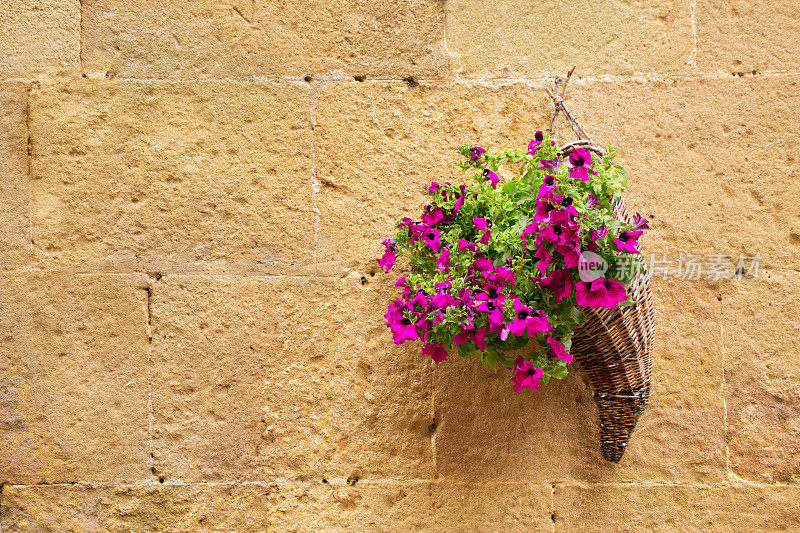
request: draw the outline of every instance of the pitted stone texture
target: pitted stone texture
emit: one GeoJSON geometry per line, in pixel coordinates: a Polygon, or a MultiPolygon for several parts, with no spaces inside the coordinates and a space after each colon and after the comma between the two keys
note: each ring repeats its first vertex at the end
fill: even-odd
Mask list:
{"type": "Polygon", "coordinates": [[[649,531],[670,532],[705,531],[737,533],[742,531],[755,532],[794,531],[800,528],[800,487],[766,487],[739,485],[688,486],[670,485],[659,486],[605,485],[571,486],[556,486],[555,497],[555,531],[590,531],[615,533],[649,531]]]}
{"type": "Polygon", "coordinates": [[[373,483],[361,481],[353,485],[343,483],[293,484],[283,484],[269,487],[268,527],[270,531],[287,532],[350,531],[431,531],[431,513],[430,484],[426,482],[387,482],[373,483]]]}
{"type": "Polygon", "coordinates": [[[800,245],[800,159],[795,152],[793,140],[800,115],[800,76],[698,79],[669,82],[577,84],[569,90],[570,107],[599,144],[617,146],[628,172],[629,184],[625,197],[630,211],[643,213],[650,219],[652,229],[643,240],[645,253],[667,254],[674,262],[681,252],[702,254],[701,260],[705,269],[713,253],[732,254],[734,265],[727,269],[731,275],[739,253],[744,253],[748,258],[760,252],[764,265],[796,268],[800,245]]]}
{"type": "Polygon", "coordinates": [[[80,70],[80,37],[81,5],[79,0],[5,0],[0,8],[0,51],[0,78],[32,78],[50,76],[77,75],[80,70]]]}
{"type": "Polygon", "coordinates": [[[166,532],[230,531],[253,533],[266,531],[268,488],[256,485],[131,486],[96,487],[55,485],[51,486],[5,486],[0,507],[0,527],[4,533],[49,531],[142,533],[155,531],[166,532]]]}
{"type": "Polygon", "coordinates": [[[0,243],[0,269],[7,269],[26,265],[30,261],[31,255],[29,210],[30,208],[27,151],[27,129],[26,125],[27,91],[25,85],[14,83],[2,83],[0,87],[0,243]]]}
{"type": "Polygon", "coordinates": [[[579,370],[573,365],[571,375],[561,381],[553,380],[539,391],[512,392],[511,371],[503,369],[496,374],[476,361],[467,361],[454,356],[436,366],[437,472],[447,478],[508,480],[677,481],[711,482],[725,480],[724,441],[724,417],[721,392],[722,366],[718,299],[712,291],[697,284],[656,280],[654,299],[657,317],[656,345],[653,388],[650,404],[638,423],[620,465],[605,462],[600,455],[598,410],[587,385],[581,380],[579,370]]]}
{"type": "Polygon", "coordinates": [[[350,75],[441,77],[447,66],[444,44],[444,15],[441,2],[430,0],[399,1],[395,0],[305,0],[301,1],[243,0],[158,2],[153,0],[89,0],[83,2],[83,56],[85,72],[141,78],[217,78],[255,76],[299,76],[340,71],[350,75]]]}
{"type": "Polygon", "coordinates": [[[432,484],[433,513],[434,517],[432,531],[468,531],[485,532],[500,531],[529,532],[533,531],[552,532],[551,518],[553,501],[552,488],[549,484],[486,482],[462,482],[440,481],[432,484]]]}
{"type": "Polygon", "coordinates": [[[544,2],[533,3],[522,0],[492,0],[481,2],[469,0],[452,0],[447,2],[447,45],[454,58],[454,68],[464,76],[488,75],[501,77],[542,75],[552,72],[565,72],[577,64],[580,75],[605,74],[625,75],[637,72],[682,72],[688,70],[693,46],[690,2],[667,0],[639,0],[632,2],[617,0],[605,0],[598,2],[572,1],[555,4],[544,2]]]}
{"type": "Polygon", "coordinates": [[[773,0],[768,3],[752,2],[745,0],[697,0],[697,11],[698,67],[705,72],[723,72],[727,74],[744,75],[761,74],[765,71],[784,71],[797,72],[800,68],[800,61],[797,52],[800,48],[800,13],[794,0],[773,0]]]}
{"type": "Polygon", "coordinates": [[[304,278],[236,278],[166,276],[153,288],[153,443],[156,471],[168,480],[207,481],[344,478],[425,478],[433,475],[430,427],[432,376],[429,364],[419,356],[418,347],[395,347],[382,317],[394,287],[378,278],[350,276],[341,280],[304,278]]]}
{"type": "Polygon", "coordinates": [[[147,479],[147,361],[148,353],[146,292],[137,281],[127,276],[100,275],[30,274],[16,272],[0,275],[0,422],[0,483],[131,482],[147,479]]]}
{"type": "Polygon", "coordinates": [[[294,84],[79,82],[43,86],[32,95],[31,110],[34,239],[38,258],[44,266],[60,268],[166,271],[284,272],[311,268],[314,227],[311,176],[311,137],[307,90],[294,84]]]}
{"type": "Polygon", "coordinates": [[[432,181],[459,183],[471,179],[470,175],[462,173],[457,164],[463,159],[456,151],[464,143],[524,148],[537,130],[546,128],[550,121],[550,110],[547,97],[541,90],[521,85],[492,88],[468,87],[459,85],[431,87],[423,85],[413,88],[397,83],[348,83],[326,87],[316,106],[316,173],[321,189],[316,198],[321,214],[319,237],[318,271],[335,274],[352,267],[365,273],[379,270],[373,259],[382,253],[381,239],[396,234],[396,224],[404,216],[419,218],[425,198],[420,191],[432,181]]]}
{"type": "Polygon", "coordinates": [[[725,388],[728,418],[728,443],[731,469],[736,474],[751,481],[800,483],[800,372],[797,363],[800,352],[797,341],[800,336],[800,312],[797,306],[797,296],[800,291],[800,280],[796,272],[777,271],[762,273],[760,280],[728,284],[721,290],[725,360],[725,388]]]}

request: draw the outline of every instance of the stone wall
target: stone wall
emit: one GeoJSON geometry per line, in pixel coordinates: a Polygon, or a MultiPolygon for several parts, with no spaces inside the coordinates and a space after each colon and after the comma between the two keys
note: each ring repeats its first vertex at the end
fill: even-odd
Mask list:
{"type": "Polygon", "coordinates": [[[800,14],[794,0],[620,0],[541,2],[514,0],[6,0],[0,8],[0,531],[265,531],[370,530],[559,531],[766,531],[800,529],[800,275],[800,155],[800,14]],[[523,146],[535,130],[549,127],[553,112],[543,88],[574,64],[579,67],[566,96],[572,109],[601,144],[617,146],[630,175],[627,203],[652,221],[644,252],[662,262],[655,284],[658,325],[653,397],[620,465],[605,463],[599,454],[596,406],[577,372],[537,393],[512,393],[509,376],[454,357],[435,367],[412,346],[394,347],[382,315],[393,292],[393,276],[379,273],[373,260],[396,219],[418,213],[420,185],[445,175],[457,179],[455,147],[465,142],[523,146]],[[761,254],[759,273],[686,276],[676,270],[693,253],[710,265],[715,254],[761,254]]]}

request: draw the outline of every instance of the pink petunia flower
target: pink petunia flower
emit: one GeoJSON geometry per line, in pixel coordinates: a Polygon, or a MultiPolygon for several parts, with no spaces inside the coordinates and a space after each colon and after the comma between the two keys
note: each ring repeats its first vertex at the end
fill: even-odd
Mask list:
{"type": "Polygon", "coordinates": [[[541,145],[544,139],[543,131],[537,131],[534,136],[533,140],[531,140],[528,146],[528,150],[527,155],[534,155],[538,149],[541,145]]]}
{"type": "Polygon", "coordinates": [[[436,260],[437,269],[441,271],[449,271],[450,265],[450,255],[448,247],[443,247],[441,252],[436,260]]]}
{"type": "Polygon", "coordinates": [[[422,354],[430,356],[435,363],[439,363],[447,359],[448,354],[446,350],[442,344],[432,343],[428,343],[423,346],[422,350],[422,354]]]}
{"type": "Polygon", "coordinates": [[[618,281],[605,278],[599,278],[590,282],[580,281],[575,284],[575,296],[577,304],[581,306],[595,308],[614,308],[619,303],[627,300],[627,294],[624,283],[618,281]]]}
{"type": "Polygon", "coordinates": [[[564,344],[557,340],[549,336],[548,336],[546,340],[548,347],[548,352],[550,356],[560,359],[568,363],[573,362],[573,357],[568,353],[566,351],[564,344]]]}
{"type": "Polygon", "coordinates": [[[579,179],[585,182],[589,180],[589,173],[596,174],[596,172],[591,169],[591,152],[582,148],[577,148],[569,155],[569,160],[572,167],[570,170],[570,178],[579,179]]]}
{"type": "Polygon", "coordinates": [[[638,239],[644,231],[640,230],[626,231],[624,230],[620,232],[619,237],[614,239],[614,241],[619,251],[623,251],[632,254],[639,254],[640,252],[636,247],[638,239]]]}
{"type": "Polygon", "coordinates": [[[440,230],[430,229],[422,235],[422,239],[425,244],[431,249],[433,253],[437,253],[441,247],[440,236],[440,230]]]}
{"type": "Polygon", "coordinates": [[[499,181],[499,176],[489,168],[484,168],[482,175],[484,178],[489,180],[491,185],[493,189],[496,189],[499,181]]]}
{"type": "Polygon", "coordinates": [[[524,388],[528,388],[535,391],[539,390],[539,380],[543,375],[543,370],[530,361],[525,360],[520,356],[515,361],[513,383],[513,391],[518,392],[524,388]]]}
{"type": "Polygon", "coordinates": [[[566,269],[557,269],[548,276],[539,282],[541,286],[549,289],[555,294],[555,303],[559,303],[570,296],[572,288],[572,278],[566,269]]]}
{"type": "Polygon", "coordinates": [[[385,272],[388,273],[394,265],[396,257],[396,247],[397,241],[394,239],[390,239],[386,238],[382,243],[385,247],[385,251],[382,257],[376,260],[381,268],[385,268],[385,272]]]}

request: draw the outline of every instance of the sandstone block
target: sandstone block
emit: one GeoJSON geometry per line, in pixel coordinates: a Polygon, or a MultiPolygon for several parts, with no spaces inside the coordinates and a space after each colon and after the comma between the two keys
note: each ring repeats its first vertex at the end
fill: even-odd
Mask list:
{"type": "Polygon", "coordinates": [[[4,50],[0,58],[0,78],[30,78],[50,76],[76,75],[80,69],[80,38],[81,6],[79,1],[40,0],[6,0],[0,10],[0,49],[4,50]]]}
{"type": "Polygon", "coordinates": [[[447,65],[443,41],[444,15],[440,2],[425,0],[402,2],[391,0],[338,0],[334,1],[312,0],[297,2],[262,0],[253,1],[207,2],[188,0],[167,3],[150,0],[91,0],[83,3],[83,57],[85,72],[141,78],[219,78],[257,76],[301,76],[340,71],[351,75],[441,77],[447,65]]]}
{"type": "Polygon", "coordinates": [[[148,478],[147,436],[148,418],[147,404],[148,378],[147,295],[136,281],[127,276],[4,273],[0,287],[0,391],[0,483],[133,482],[148,478]]]}
{"type": "Polygon", "coordinates": [[[304,278],[234,278],[165,276],[153,289],[153,446],[157,472],[168,480],[212,481],[339,478],[424,478],[432,475],[431,426],[431,369],[412,346],[395,347],[383,319],[391,285],[376,278],[347,277],[341,280],[304,278]]]}
{"type": "Polygon", "coordinates": [[[453,57],[454,68],[465,76],[532,76],[555,72],[565,72],[577,64],[581,74],[608,74],[625,75],[637,72],[679,72],[688,70],[693,45],[690,4],[686,2],[655,0],[626,1],[608,0],[597,2],[572,1],[559,3],[532,3],[521,0],[494,0],[486,2],[475,2],[468,0],[447,1],[447,46],[453,57]]]}
{"type": "Polygon", "coordinates": [[[311,131],[306,88],[292,84],[199,83],[193,84],[77,81],[41,87],[32,97],[31,133],[33,141],[33,214],[37,257],[44,266],[62,268],[167,271],[214,271],[264,273],[310,268],[314,236],[311,172],[311,131]]]}
{"type": "Polygon", "coordinates": [[[13,83],[0,84],[0,240],[3,244],[0,248],[0,269],[7,269],[25,265],[30,260],[31,254],[29,209],[30,209],[27,151],[27,91],[24,85],[13,83]]]}

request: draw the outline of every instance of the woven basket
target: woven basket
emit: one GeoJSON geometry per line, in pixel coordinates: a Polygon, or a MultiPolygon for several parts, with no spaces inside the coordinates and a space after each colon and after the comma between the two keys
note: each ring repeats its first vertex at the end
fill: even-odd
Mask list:
{"type": "MultiPolygon", "coordinates": [[[[600,442],[602,455],[606,460],[617,463],[621,460],[632,432],[649,399],[651,384],[655,321],[650,284],[650,274],[645,265],[645,270],[635,276],[628,288],[629,294],[634,302],[632,306],[609,309],[597,309],[583,308],[588,320],[574,333],[571,353],[590,382],[600,415],[600,442]]],[[[563,155],[568,156],[575,147],[583,147],[600,155],[604,153],[602,149],[586,141],[577,141],[562,148],[563,155]]],[[[613,205],[614,218],[630,223],[631,219],[622,200],[613,205]]]]}

